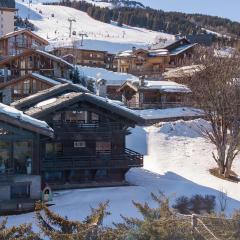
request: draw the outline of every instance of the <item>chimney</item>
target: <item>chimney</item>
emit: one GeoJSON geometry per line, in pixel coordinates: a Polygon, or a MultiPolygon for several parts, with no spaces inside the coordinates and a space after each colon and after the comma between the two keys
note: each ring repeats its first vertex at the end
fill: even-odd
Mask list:
{"type": "Polygon", "coordinates": [[[107,97],[107,91],[106,80],[102,79],[98,79],[100,80],[97,80],[96,85],[96,91],[97,89],[96,94],[97,95],[103,97],[107,97]]]}

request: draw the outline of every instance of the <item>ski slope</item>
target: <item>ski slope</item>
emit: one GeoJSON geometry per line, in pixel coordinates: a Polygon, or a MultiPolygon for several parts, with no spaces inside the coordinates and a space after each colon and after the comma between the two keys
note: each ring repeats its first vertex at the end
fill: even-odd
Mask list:
{"type": "Polygon", "coordinates": [[[69,7],[44,5],[40,3],[32,3],[29,10],[27,3],[20,0],[17,0],[18,15],[24,18],[29,17],[30,21],[37,27],[36,33],[49,40],[51,44],[63,46],[71,45],[76,41],[80,40],[79,33],[87,34],[86,40],[91,42],[93,49],[94,47],[94,41],[96,41],[96,49],[100,43],[105,42],[103,50],[111,49],[111,52],[120,50],[121,51],[129,49],[129,47],[135,45],[139,47],[144,47],[156,41],[154,40],[161,38],[169,40],[169,41],[174,40],[174,36],[169,34],[157,32],[145,29],[134,27],[125,26],[121,27],[117,26],[116,23],[109,24],[98,21],[90,17],[85,13],[69,7]],[[77,21],[73,23],[72,31],[76,31],[77,35],[69,38],[69,28],[70,24],[68,19],[74,19],[77,21]],[[112,44],[115,45],[113,50],[112,44]]]}

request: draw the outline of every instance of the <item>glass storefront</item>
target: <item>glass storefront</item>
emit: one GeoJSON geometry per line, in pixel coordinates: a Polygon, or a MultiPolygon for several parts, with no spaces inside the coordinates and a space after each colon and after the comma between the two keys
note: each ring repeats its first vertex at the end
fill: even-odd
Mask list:
{"type": "Polygon", "coordinates": [[[0,173],[4,173],[8,170],[7,169],[11,168],[10,155],[10,143],[8,142],[0,141],[0,173]]]}
{"type": "Polygon", "coordinates": [[[32,153],[33,151],[32,146],[32,142],[30,141],[22,141],[12,142],[14,143],[7,141],[0,141],[0,173],[5,173],[9,170],[13,168],[15,173],[24,174],[31,174],[32,172],[32,153]]]}
{"type": "Polygon", "coordinates": [[[24,174],[29,173],[27,174],[31,174],[32,162],[32,142],[28,141],[23,141],[25,142],[14,142],[13,145],[13,155],[15,170],[16,173],[24,174]]]}

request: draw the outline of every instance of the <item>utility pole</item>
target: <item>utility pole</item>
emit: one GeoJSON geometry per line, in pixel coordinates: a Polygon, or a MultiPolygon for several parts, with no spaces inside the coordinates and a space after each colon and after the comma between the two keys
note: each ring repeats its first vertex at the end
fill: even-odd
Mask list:
{"type": "Polygon", "coordinates": [[[88,35],[83,33],[79,33],[79,35],[81,38],[81,46],[83,46],[83,41],[84,37],[88,37],[88,35]]]}
{"type": "Polygon", "coordinates": [[[72,33],[72,23],[77,21],[73,18],[69,18],[68,20],[70,24],[69,29],[69,37],[71,37],[72,33]]]}

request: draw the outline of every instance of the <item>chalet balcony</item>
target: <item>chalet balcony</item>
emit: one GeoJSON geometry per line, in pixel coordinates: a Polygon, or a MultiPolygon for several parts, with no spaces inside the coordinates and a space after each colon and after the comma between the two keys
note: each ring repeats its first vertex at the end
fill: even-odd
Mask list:
{"type": "Polygon", "coordinates": [[[120,155],[105,154],[88,156],[74,156],[70,155],[68,156],[58,156],[51,158],[44,158],[42,165],[42,171],[57,171],[68,170],[91,169],[127,169],[133,167],[143,167],[143,155],[129,149],[125,149],[124,153],[120,155]]]}
{"type": "Polygon", "coordinates": [[[97,121],[89,123],[85,123],[84,121],[53,121],[52,126],[57,134],[64,133],[85,132],[108,133],[118,131],[118,132],[123,130],[121,123],[101,123],[97,121]]]}

